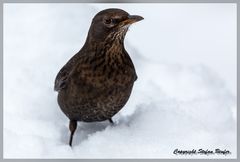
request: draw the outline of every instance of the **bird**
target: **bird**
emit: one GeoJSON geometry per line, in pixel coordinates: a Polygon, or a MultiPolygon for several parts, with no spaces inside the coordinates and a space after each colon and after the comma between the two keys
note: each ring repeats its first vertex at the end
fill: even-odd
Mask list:
{"type": "Polygon", "coordinates": [[[63,113],[69,118],[69,127],[70,133],[69,146],[72,147],[73,136],[77,127],[77,122],[95,122],[108,121],[112,124],[114,124],[112,117],[120,111],[126,104],[131,94],[134,83],[137,79],[136,71],[133,62],[130,57],[124,46],[124,39],[129,28],[129,26],[136,22],[143,20],[144,18],[138,15],[131,15],[127,12],[118,8],[110,8],[98,12],[93,18],[84,44],[80,50],[60,69],[56,76],[54,84],[54,90],[58,92],[57,99],[58,104],[63,113]]]}

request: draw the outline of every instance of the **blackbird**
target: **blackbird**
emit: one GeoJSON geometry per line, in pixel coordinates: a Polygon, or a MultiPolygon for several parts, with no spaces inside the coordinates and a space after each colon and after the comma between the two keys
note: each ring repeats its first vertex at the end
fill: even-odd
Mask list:
{"type": "Polygon", "coordinates": [[[143,19],[143,17],[136,15],[130,15],[125,11],[121,9],[112,8],[98,12],[92,20],[92,22],[85,43],[79,52],[72,57],[62,68],[56,76],[54,89],[58,92],[58,104],[65,115],[70,119],[69,128],[71,133],[69,143],[72,147],[72,139],[77,126],[77,121],[89,122],[93,122],[109,120],[109,122],[113,124],[112,117],[121,110],[128,100],[132,91],[133,85],[137,78],[136,72],[133,63],[124,46],[124,39],[130,25],[143,19]]]}

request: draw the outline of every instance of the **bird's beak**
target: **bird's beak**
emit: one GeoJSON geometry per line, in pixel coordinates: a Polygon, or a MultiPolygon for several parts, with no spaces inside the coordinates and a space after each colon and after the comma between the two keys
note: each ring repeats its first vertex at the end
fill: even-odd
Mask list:
{"type": "Polygon", "coordinates": [[[130,25],[136,22],[140,21],[144,19],[142,16],[134,15],[129,15],[127,19],[122,22],[123,24],[123,26],[130,25]]]}

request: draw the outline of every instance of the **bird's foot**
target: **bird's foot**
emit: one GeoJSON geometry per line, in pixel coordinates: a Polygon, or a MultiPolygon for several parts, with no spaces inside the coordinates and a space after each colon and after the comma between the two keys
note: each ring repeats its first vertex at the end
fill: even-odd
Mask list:
{"type": "Polygon", "coordinates": [[[111,118],[107,120],[110,122],[113,126],[115,124],[111,118]]]}
{"type": "Polygon", "coordinates": [[[74,133],[77,127],[77,121],[75,120],[71,120],[69,124],[69,129],[71,133],[69,142],[69,146],[72,147],[72,142],[74,133]]]}

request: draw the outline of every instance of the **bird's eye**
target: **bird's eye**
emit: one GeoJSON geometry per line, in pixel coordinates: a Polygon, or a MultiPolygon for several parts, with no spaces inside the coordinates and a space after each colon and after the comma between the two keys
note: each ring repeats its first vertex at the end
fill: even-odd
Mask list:
{"type": "Polygon", "coordinates": [[[110,24],[112,21],[112,19],[106,19],[105,22],[105,24],[110,24]]]}
{"type": "Polygon", "coordinates": [[[105,24],[115,24],[119,21],[116,19],[114,19],[110,18],[112,19],[107,19],[105,20],[105,24]]]}

